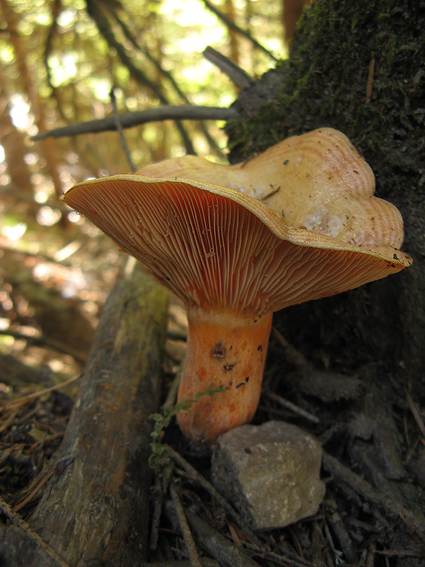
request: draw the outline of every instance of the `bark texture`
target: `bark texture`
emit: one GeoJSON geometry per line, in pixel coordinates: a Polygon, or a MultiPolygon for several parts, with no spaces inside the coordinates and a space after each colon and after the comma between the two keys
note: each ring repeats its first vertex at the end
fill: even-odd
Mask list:
{"type": "Polygon", "coordinates": [[[79,395],[49,484],[35,512],[30,519],[30,526],[72,567],[94,565],[126,566],[140,564],[147,556],[149,496],[151,474],[148,465],[151,425],[147,417],[157,409],[160,373],[167,318],[167,292],[148,275],[137,271],[131,278],[118,282],[106,302],[97,331],[79,395]]]}
{"type": "Polygon", "coordinates": [[[306,14],[296,35],[290,60],[282,63],[253,86],[242,91],[234,107],[244,118],[227,122],[231,162],[240,161],[288,136],[327,126],[340,130],[348,136],[373,169],[377,180],[377,195],[394,203],[401,210],[405,223],[405,242],[402,248],[413,256],[414,265],[400,274],[336,297],[283,310],[274,320],[291,343],[335,352],[335,359],[343,349],[347,357],[352,352],[353,368],[373,360],[384,364],[402,384],[412,386],[414,394],[423,398],[425,394],[425,351],[424,346],[425,310],[425,142],[424,132],[425,118],[425,2],[406,0],[317,0],[306,14]]]}

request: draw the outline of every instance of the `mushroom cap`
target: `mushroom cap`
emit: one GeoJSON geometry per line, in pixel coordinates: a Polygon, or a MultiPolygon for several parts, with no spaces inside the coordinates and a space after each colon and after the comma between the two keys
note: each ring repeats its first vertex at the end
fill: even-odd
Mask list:
{"type": "Polygon", "coordinates": [[[138,259],[155,277],[184,301],[189,308],[198,306],[233,310],[238,313],[266,314],[290,305],[336,294],[384,277],[410,265],[411,259],[379,237],[377,246],[357,246],[318,232],[289,226],[281,216],[260,200],[235,190],[199,181],[148,177],[137,175],[117,175],[112,177],[92,180],[75,185],[64,196],[64,202],[84,215],[129,253],[138,259]]]}
{"type": "Polygon", "coordinates": [[[147,176],[192,179],[238,190],[263,201],[283,218],[288,225],[295,228],[304,228],[330,236],[350,244],[376,249],[381,245],[400,248],[403,240],[403,223],[399,211],[391,204],[374,196],[375,180],[372,170],[343,133],[330,128],[321,128],[302,135],[290,137],[245,162],[229,166],[218,164],[196,156],[186,156],[148,165],[136,173],[147,176]]]}

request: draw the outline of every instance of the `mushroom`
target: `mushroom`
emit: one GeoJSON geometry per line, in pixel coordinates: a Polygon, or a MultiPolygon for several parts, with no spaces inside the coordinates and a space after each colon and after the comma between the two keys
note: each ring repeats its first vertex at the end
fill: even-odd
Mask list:
{"type": "MultiPolygon", "coordinates": [[[[370,169],[356,153],[354,163],[356,174],[345,163],[343,176],[333,160],[324,163],[313,151],[312,156],[319,170],[318,180],[333,175],[333,183],[321,185],[317,195],[304,190],[305,177],[292,174],[291,183],[286,182],[284,161],[279,183],[290,196],[285,196],[285,217],[279,210],[282,201],[272,207],[253,196],[231,188],[199,180],[175,178],[165,166],[166,178],[156,178],[138,174],[120,175],[83,182],[70,189],[64,196],[65,203],[84,215],[139,261],[162,283],[184,301],[187,308],[189,326],[186,357],[177,401],[206,390],[208,386],[225,386],[226,390],[211,396],[203,396],[187,410],[179,413],[177,419],[183,433],[197,444],[208,446],[222,433],[252,419],[258,404],[273,313],[287,306],[340,293],[397,272],[411,264],[411,259],[398,249],[402,241],[403,227],[398,209],[372,196],[373,183],[367,197],[348,187],[346,181],[373,179],[370,169]],[[339,209],[333,203],[344,202],[343,210],[349,218],[338,235],[326,234],[324,216],[329,226],[339,209]],[[304,212],[310,199],[322,217],[308,227],[304,212]],[[353,227],[359,227],[355,243],[343,239],[353,240],[353,227]],[[305,218],[293,225],[287,220],[301,218],[305,218]],[[342,200],[338,196],[338,190],[345,192],[342,200]]],[[[271,184],[268,177],[271,170],[264,158],[271,150],[244,166],[217,166],[239,173],[256,161],[263,172],[253,171],[249,179],[261,179],[265,189],[271,184]]],[[[297,152],[304,151],[296,139],[292,141],[297,152]]],[[[301,161],[310,159],[306,152],[301,161]]]]}

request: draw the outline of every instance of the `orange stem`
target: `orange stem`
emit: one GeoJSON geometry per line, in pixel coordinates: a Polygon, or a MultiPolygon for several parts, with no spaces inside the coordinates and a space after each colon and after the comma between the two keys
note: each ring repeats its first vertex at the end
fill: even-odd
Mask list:
{"type": "Polygon", "coordinates": [[[187,411],[181,411],[177,417],[179,425],[185,435],[199,445],[210,445],[221,434],[252,419],[258,406],[261,390],[261,386],[272,320],[272,313],[263,316],[241,315],[229,310],[217,310],[198,308],[188,309],[189,328],[186,357],[178,394],[178,403],[185,397],[192,398],[196,393],[206,390],[208,386],[216,387],[223,386],[228,390],[209,396],[204,396],[187,411]]]}

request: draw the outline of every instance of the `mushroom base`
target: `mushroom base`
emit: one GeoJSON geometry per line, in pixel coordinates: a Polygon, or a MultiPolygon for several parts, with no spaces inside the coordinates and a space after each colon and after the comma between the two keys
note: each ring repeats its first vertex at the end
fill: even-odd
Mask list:
{"type": "Polygon", "coordinates": [[[210,387],[216,388],[220,386],[227,388],[224,392],[203,396],[186,411],[179,412],[177,420],[183,433],[198,445],[207,446],[215,442],[219,435],[252,419],[258,406],[272,320],[272,313],[263,316],[241,315],[229,310],[219,312],[208,309],[193,308],[188,310],[189,327],[186,357],[178,394],[178,403],[185,397],[190,398],[210,387]]]}

